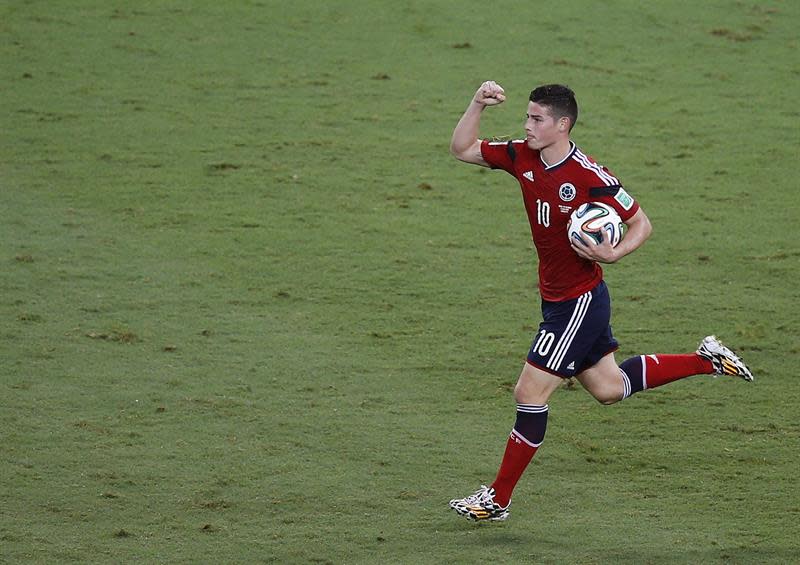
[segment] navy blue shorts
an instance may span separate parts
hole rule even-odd
[[[575,299],[561,302],[549,302],[542,299],[542,308],[543,320],[539,327],[539,333],[534,339],[527,358],[528,363],[549,373],[565,378],[569,378],[596,364],[607,354],[618,349],[618,342],[614,339],[610,324],[611,308],[609,292],[605,282],[601,281],[595,288]]]

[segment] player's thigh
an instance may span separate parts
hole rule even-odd
[[[613,352],[605,355],[600,361],[576,375],[577,379],[586,390],[601,403],[606,404],[612,404],[622,399],[624,392],[623,380],[621,376],[619,368],[615,360]]]
[[[562,383],[563,378],[544,371],[528,363],[525,363],[515,387],[514,394],[516,402],[523,404],[532,404],[543,405],[547,403],[551,395]]]

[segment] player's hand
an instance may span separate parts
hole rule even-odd
[[[595,243],[593,239],[589,238],[584,238],[587,242],[587,246],[572,240],[570,242],[573,249],[579,256],[585,259],[601,263],[613,263],[618,260],[617,253],[606,236],[605,232],[601,229],[600,233],[601,239],[601,243]]]
[[[494,81],[486,81],[478,89],[473,99],[475,102],[484,106],[490,106],[500,104],[505,101],[505,96],[504,89]]]

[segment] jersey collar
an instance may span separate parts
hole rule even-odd
[[[568,160],[574,153],[576,149],[576,146],[574,142],[570,140],[570,149],[563,159],[558,162],[551,165],[547,165],[544,161],[540,151],[539,155],[540,159],[544,167],[545,171],[548,171],[558,167]]]

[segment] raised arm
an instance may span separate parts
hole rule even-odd
[[[486,81],[479,87],[469,105],[453,131],[450,147],[451,154],[458,159],[465,162],[487,167],[488,163],[482,158],[480,147],[481,142],[478,138],[480,120],[481,114],[485,107],[500,104],[506,99],[503,88],[494,81]]]

